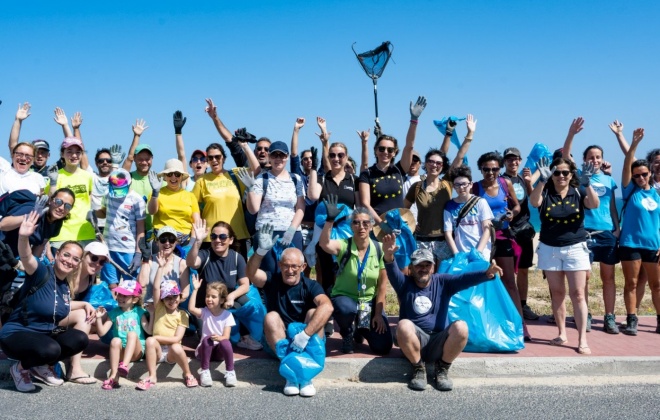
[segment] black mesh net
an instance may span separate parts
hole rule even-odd
[[[381,45],[373,50],[358,54],[353,47],[353,50],[357,58],[365,72],[371,79],[378,79],[382,74],[391,56],[393,48],[392,44],[388,41],[381,43]]]

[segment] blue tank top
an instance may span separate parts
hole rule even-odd
[[[501,218],[507,212],[508,206],[508,192],[507,194],[508,187],[505,181],[500,177],[497,178],[499,187],[497,195],[494,198],[488,195],[482,185],[482,180],[476,183],[477,188],[476,195],[485,199],[491,209],[495,219]],[[508,227],[508,221],[504,221],[503,227],[504,229]]]

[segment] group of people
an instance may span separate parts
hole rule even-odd
[[[457,118],[444,120],[441,144],[422,155],[414,149],[417,125],[427,103],[421,96],[410,104],[410,123],[402,149],[395,137],[378,132],[373,145],[376,163],[369,165],[370,130],[358,132],[362,147],[359,169],[342,142],[331,142],[325,119],[317,117],[320,145],[299,152],[299,134],[307,120],[296,118],[290,144],[225,127],[211,98],[206,100],[206,111],[223,140],[187,156],[182,132],[187,120],[179,110],[172,115],[177,158],[168,159],[160,173],[152,168],[154,149],[140,140],[149,126],[139,118],[132,127],[133,141],[125,154],[119,144],[95,152],[96,173],[90,165],[81,134],[82,116],[77,112],[69,122],[63,110],[56,108],[55,119],[65,134],[56,163],[50,162],[50,144],[45,140],[19,141],[21,126],[30,115],[30,103],[19,104],[9,137],[10,162],[0,158],[0,271],[22,284],[0,331],[0,349],[15,362],[9,370],[19,391],[34,390],[33,378],[50,385],[60,385],[64,379],[85,384],[97,382],[79,364],[91,330],[109,342],[110,375],[101,385],[106,390],[117,388],[133,362],[146,358],[149,373],[136,387],[145,391],[157,385],[156,365],[161,362],[180,364],[187,387],[211,386],[210,361],[226,361],[225,386],[236,386],[230,330],[238,325],[238,347],[266,351],[281,359],[287,351],[303,352],[314,334],[324,341],[338,325],[344,353],[353,353],[365,339],[372,353],[387,354],[396,343],[413,367],[409,388],[420,390],[427,388],[426,363],[434,363],[434,384],[440,391],[453,389],[447,370],[466,345],[469,329],[464,321],[447,322],[449,299],[458,291],[499,276],[522,320],[539,319],[526,303],[528,276],[535,252],[548,283],[558,335],[550,344],[566,345],[566,283],[579,333],[578,353],[591,354],[586,335],[592,324],[586,301],[591,263],[599,261],[605,307],[605,331],[616,335],[614,265],[621,262],[625,278],[626,323],[622,333],[637,335],[637,308],[648,282],[656,309],[660,313],[659,249],[660,245],[660,149],[653,149],[644,160],[634,158],[645,131],[637,128],[629,145],[618,120],[610,125],[625,156],[621,179],[625,209],[620,221],[613,194],[617,187],[600,146],[588,146],[579,171],[571,153],[573,137],[583,129],[583,118],[574,119],[563,147],[531,168],[522,168],[522,155],[516,147],[482,154],[476,162],[483,179],[473,181],[472,170],[463,163],[476,132],[477,120],[470,114],[465,119],[467,134],[453,160],[448,158],[449,145],[456,140]],[[456,275],[435,274],[441,262],[474,248],[490,265],[486,271]],[[255,300],[266,306],[262,340],[232,313]],[[85,299],[98,279],[114,292],[117,307],[109,311],[91,306]],[[191,371],[181,340],[191,324],[199,328],[200,342],[195,352],[202,365],[197,377]],[[384,311],[388,282],[395,291],[401,308],[394,333]],[[311,381],[297,383],[287,380],[283,393],[310,397],[317,393]],[[534,249],[535,230],[530,221],[530,208],[538,208],[541,222],[539,245]],[[294,338],[286,338],[287,326],[295,321],[306,325]],[[52,366],[64,360],[65,378],[58,378]],[[406,265],[398,256],[406,231],[412,239],[404,245]],[[532,340],[523,321],[524,340]],[[309,279],[311,267],[315,267],[316,281]],[[236,164],[229,168],[227,150]]]

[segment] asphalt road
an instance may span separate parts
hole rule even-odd
[[[280,386],[254,386],[243,384],[236,388],[227,389],[218,384],[211,388],[186,389],[181,382],[162,383],[148,392],[137,392],[129,383],[114,391],[101,391],[100,385],[86,386],[67,384],[59,388],[40,387],[34,394],[22,394],[13,390],[13,385],[5,381],[0,382],[0,419],[86,419],[125,418],[148,419],[215,418],[250,419],[376,419],[478,418],[483,419],[534,419],[539,418],[570,419],[658,419],[658,396],[660,392],[660,379],[656,377],[629,377],[619,378],[599,377],[561,378],[521,378],[502,380],[456,380],[454,392],[441,393],[430,388],[423,392],[409,391],[403,383],[380,385],[323,382],[317,384],[318,394],[314,398],[288,397],[282,396]]]

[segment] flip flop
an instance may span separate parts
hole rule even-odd
[[[76,384],[87,385],[97,384],[97,379],[94,378],[89,375],[85,375],[83,376],[79,376],[68,379],[68,381]]]
[[[590,355],[591,353],[591,351],[589,347],[587,346],[579,346],[578,349],[578,353],[581,354],[586,355]]]
[[[156,383],[152,382],[149,378],[139,381],[135,388],[138,390],[142,390],[146,391],[150,389],[151,388],[156,386]]]
[[[567,343],[568,342],[567,338],[566,340],[561,338],[562,337],[557,337],[549,341],[549,344],[555,346],[561,346]]]

